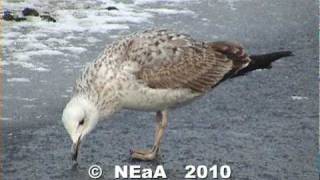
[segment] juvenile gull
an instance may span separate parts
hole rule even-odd
[[[76,161],[80,143],[85,136],[95,127],[99,120],[106,119],[116,112],[122,109],[131,109],[156,112],[156,124],[154,145],[151,150],[131,150],[131,154],[132,158],[144,160],[153,160],[159,151],[160,143],[167,125],[168,117],[168,110],[185,104],[203,95],[208,92],[220,83],[227,79],[245,74],[256,69],[270,68],[272,62],[282,57],[290,56],[292,53],[287,51],[261,55],[248,56],[239,44],[227,42],[202,42],[194,40],[188,35],[176,33],[166,30],[152,30],[139,33],[127,37],[114,43],[105,49],[103,53],[92,63],[87,66],[82,75],[76,82],[73,95],[71,99],[67,104],[63,112],[62,119],[63,123],[73,142],[73,159]]]

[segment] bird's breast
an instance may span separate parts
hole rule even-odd
[[[130,86],[130,88],[126,88],[120,92],[120,95],[123,107],[128,109],[132,109],[146,111],[154,111],[163,110],[169,108],[174,107],[180,104],[183,104],[201,95],[200,93],[195,93],[188,89],[155,89],[151,88],[141,85],[136,85],[134,86]]]

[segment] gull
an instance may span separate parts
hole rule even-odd
[[[72,140],[72,159],[76,162],[80,145],[84,137],[95,128],[98,122],[107,119],[113,114],[123,109],[130,109],[155,112],[155,120],[156,124],[153,148],[142,150],[138,149],[130,150],[132,159],[151,160],[155,159],[159,151],[161,141],[168,123],[168,110],[187,104],[209,92],[218,85],[228,79],[240,76],[257,69],[271,68],[271,63],[280,58],[293,55],[290,51],[283,51],[260,55],[249,56],[240,44],[222,41],[216,42],[204,42],[195,40],[188,35],[163,29],[161,30],[149,30],[124,37],[108,46],[93,62],[86,66],[82,74],[76,81],[73,94],[70,100],[66,105],[63,112],[62,119],[64,126]]]

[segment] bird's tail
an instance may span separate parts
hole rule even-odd
[[[280,52],[275,52],[267,54],[257,55],[251,55],[250,57],[251,61],[248,66],[242,69],[235,73],[232,77],[235,77],[243,75],[251,71],[253,71],[259,69],[269,69],[273,66],[271,66],[272,62],[284,57],[293,56],[293,53],[290,51],[278,51]]]

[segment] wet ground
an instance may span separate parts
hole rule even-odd
[[[74,33],[73,36],[91,36],[100,40],[87,46],[88,50],[79,55],[61,56],[43,55],[32,58],[35,66],[50,69],[50,71],[33,71],[23,66],[7,63],[4,67],[4,76],[3,159],[5,179],[89,179],[87,171],[91,164],[100,164],[104,171],[104,179],[113,179],[114,165],[138,164],[152,168],[159,164],[163,164],[169,179],[182,179],[186,173],[184,166],[188,164],[198,165],[203,164],[208,166],[228,164],[232,170],[232,179],[272,180],[281,179],[299,180],[304,179],[320,179],[315,167],[315,156],[318,151],[318,108],[318,5],[312,0],[279,0],[261,1],[257,0],[225,1],[216,0],[163,5],[158,3],[138,5],[141,9],[146,8],[180,6],[178,8],[193,11],[192,15],[180,14],[160,14],[142,23],[131,24],[123,30],[115,30],[105,34],[89,32]],[[190,34],[196,39],[209,41],[220,40],[240,41],[252,53],[263,53],[285,49],[293,51],[296,56],[283,59],[274,64],[272,69],[258,71],[223,83],[206,96],[190,105],[170,112],[169,123],[161,150],[161,156],[157,161],[149,162],[131,161],[129,154],[129,148],[150,147],[153,141],[154,114],[149,113],[123,110],[108,121],[101,122],[82,144],[78,168],[72,168],[70,157],[71,141],[61,123],[61,114],[65,104],[70,96],[70,90],[83,65],[93,60],[103,49],[104,45],[114,40],[111,35],[123,34],[152,27],[163,27]],[[20,48],[18,43],[11,47],[5,47],[5,63],[15,59],[11,50]],[[76,38],[71,41],[72,46],[85,46],[81,38]],[[15,29],[21,33],[28,33],[28,29],[20,30]]]

